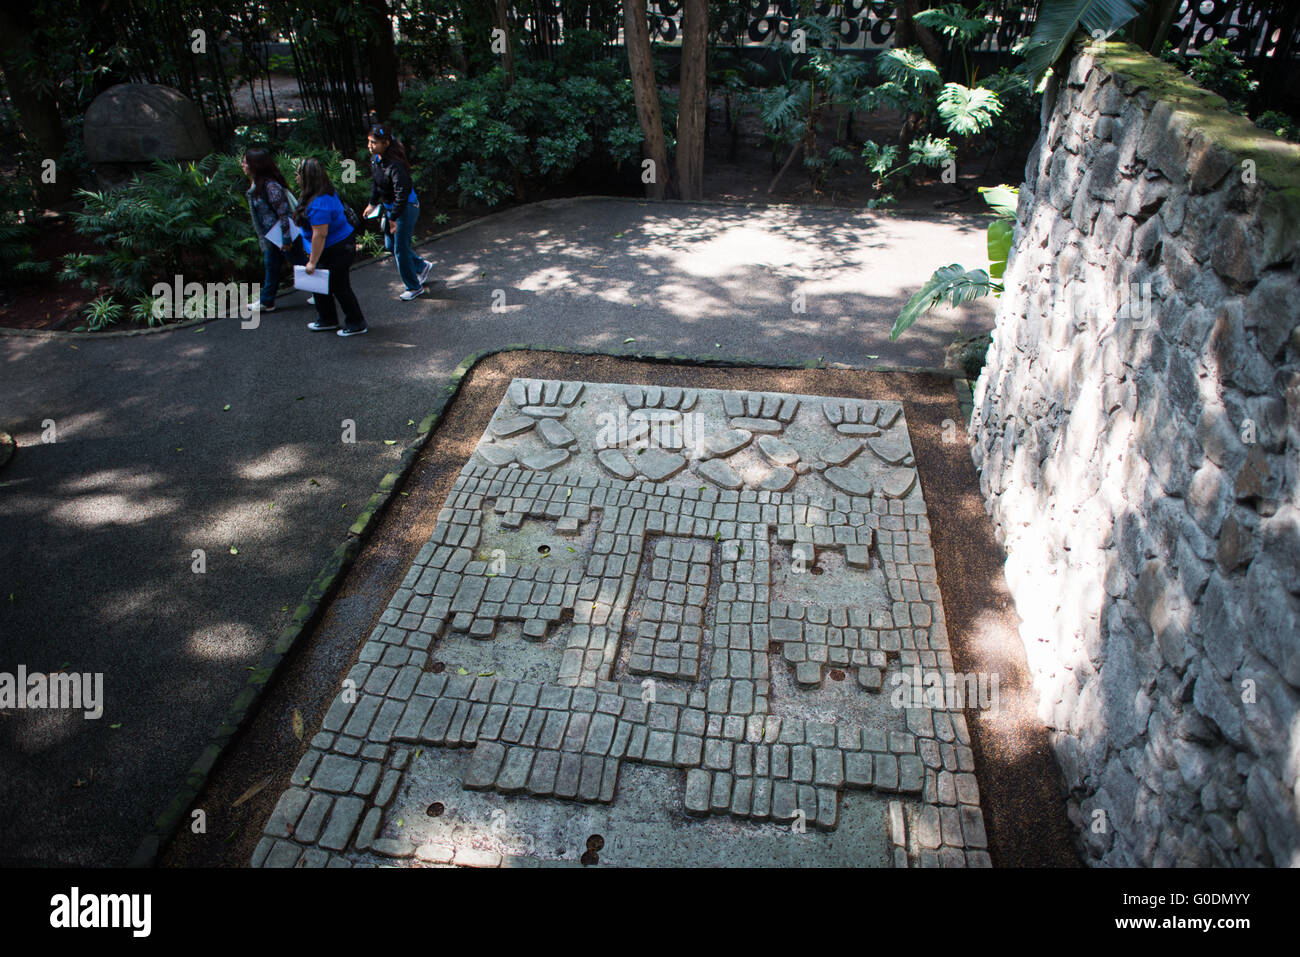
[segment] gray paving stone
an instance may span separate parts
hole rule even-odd
[[[307,790],[299,788],[290,788],[283,793],[274,808],[266,826],[265,833],[273,837],[289,837],[310,800],[311,794]]]
[[[873,783],[876,788],[886,791],[895,791],[898,787],[898,761],[896,756],[892,754],[876,754],[873,772]]]
[[[581,755],[569,752],[561,752],[559,766],[555,783],[555,796],[562,798],[573,798],[577,796],[582,768]]]
[[[698,765],[701,760],[703,744],[704,739],[691,735],[679,734],[676,738],[675,764],[680,767],[690,767]]]
[[[817,785],[834,788],[839,788],[845,781],[844,756],[838,748],[815,748],[814,755],[815,772],[813,780]]]
[[[739,489],[743,483],[741,479],[727,463],[720,459],[709,459],[697,465],[696,470],[699,475],[715,485],[727,489]]]
[[[604,759],[595,755],[584,754],[581,758],[581,769],[578,795],[579,799],[588,802],[596,802],[599,798],[601,784],[604,772]]]
[[[698,815],[707,814],[709,810],[712,791],[712,775],[708,771],[697,768],[687,770],[685,792],[685,808],[688,813]]]
[[[504,793],[513,793],[521,791],[527,786],[535,752],[533,748],[516,746],[509,749],[496,781],[496,788]]]
[[[559,752],[554,750],[548,751],[537,751],[530,772],[527,788],[532,795],[548,795],[554,793],[561,756]]]
[[[918,755],[901,755],[898,760],[899,766],[899,791],[903,793],[921,793],[924,781],[924,766]]]
[[[286,840],[277,840],[265,858],[263,866],[269,868],[294,868],[301,857],[303,849],[298,845]]]
[[[484,789],[491,788],[495,782],[506,754],[506,747],[494,741],[486,741],[477,743],[465,774],[464,787],[472,789]]]
[[[311,782],[314,789],[338,793],[346,793],[351,790],[361,769],[362,762],[334,754],[327,754],[321,761]]]

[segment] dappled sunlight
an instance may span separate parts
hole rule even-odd
[[[83,495],[74,500],[60,503],[50,508],[48,514],[53,520],[76,527],[91,528],[110,525],[125,525],[142,523],[174,513],[180,506],[180,499],[151,495],[140,497],[118,493]]]
[[[240,478],[257,481],[280,477],[302,470],[306,461],[306,448],[301,444],[280,446],[240,465],[235,471]]]
[[[37,710],[17,710],[3,713],[4,717],[0,719],[0,739],[7,749],[29,757],[69,746],[79,735],[98,728],[103,719],[87,720],[84,709],[62,708],[46,708]],[[73,781],[69,780],[66,785],[71,789]]]
[[[576,284],[570,271],[559,266],[550,266],[535,271],[527,275],[516,283],[517,288],[531,292],[547,292],[562,288],[573,288]]]
[[[689,275],[714,277],[725,273],[777,265],[816,270],[819,250],[814,246],[796,242],[782,235],[755,227],[744,226],[727,230],[720,235],[690,248],[674,261],[676,268]]]
[[[192,632],[185,643],[185,652],[199,659],[218,662],[243,660],[257,657],[263,651],[264,641],[254,630],[243,622],[225,621]]]
[[[122,493],[129,492],[136,493],[150,489],[158,484],[158,477],[125,469],[105,469],[79,476],[73,476],[61,482],[57,490],[62,493],[77,493],[110,488]]]

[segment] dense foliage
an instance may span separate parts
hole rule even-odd
[[[72,216],[78,232],[95,240],[100,252],[65,256],[60,278],[80,280],[85,288],[94,289],[106,281],[113,293],[91,303],[87,310],[88,325],[95,328],[121,319],[129,302],[131,318],[153,324],[151,291],[155,283],[168,282],[178,274],[188,283],[227,282],[233,277],[260,277],[261,260],[260,243],[253,231],[245,194],[249,185],[238,164],[243,149],[233,153],[214,153],[194,163],[158,163],[127,185],[111,192],[83,190],[78,194],[85,208]],[[361,160],[351,161],[356,165],[345,172],[345,159],[336,152],[308,144],[291,142],[277,153],[277,162],[293,190],[296,163],[310,155],[323,161],[343,201],[357,210],[369,197],[369,175]]]
[[[403,95],[392,123],[417,160],[417,174],[429,184],[429,193],[441,199],[496,205],[510,198],[523,199],[539,189],[554,185],[581,168],[622,167],[640,159],[641,138],[631,84],[613,60],[583,64],[579,73],[562,71],[550,63],[528,63],[509,87],[500,67],[473,78],[427,82],[409,88]],[[670,113],[664,126],[675,122]]]

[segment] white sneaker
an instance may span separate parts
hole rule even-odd
[[[433,269],[433,265],[431,262],[427,262],[419,277],[419,281],[422,285],[428,283]]]
[[[400,294],[399,299],[406,301],[410,301],[423,295],[425,291],[423,287],[416,290],[407,290]]]

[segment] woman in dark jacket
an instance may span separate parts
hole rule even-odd
[[[300,203],[292,218],[304,229],[303,237],[308,255],[304,270],[310,275],[318,268],[328,270],[328,291],[314,296],[318,320],[308,325],[314,331],[336,331],[342,337],[361,335],[369,330],[350,282],[350,268],[355,256],[355,233],[323,165],[315,158],[307,158],[299,166],[298,177],[302,192]],[[344,326],[340,329],[335,302],[336,297],[344,312]]]
[[[264,259],[264,278],[260,295],[260,307],[262,311],[273,311],[284,259],[301,265],[305,257],[291,235],[289,220],[290,210],[288,187],[269,150],[261,148],[251,148],[246,150],[241,160],[241,168],[250,181],[250,188],[245,194],[249,205],[253,226],[262,247]],[[281,241],[278,245],[270,242],[265,235],[279,223]]]
[[[383,229],[385,246],[394,256],[405,290],[399,298],[409,301],[422,295],[433,267],[412,249],[412,236],[419,213],[419,200],[414,188],[408,159],[403,147],[384,126],[376,125],[369,132],[367,145],[371,155],[372,189],[370,203],[365,212],[366,216],[372,216],[378,205],[382,205],[386,213]]]

